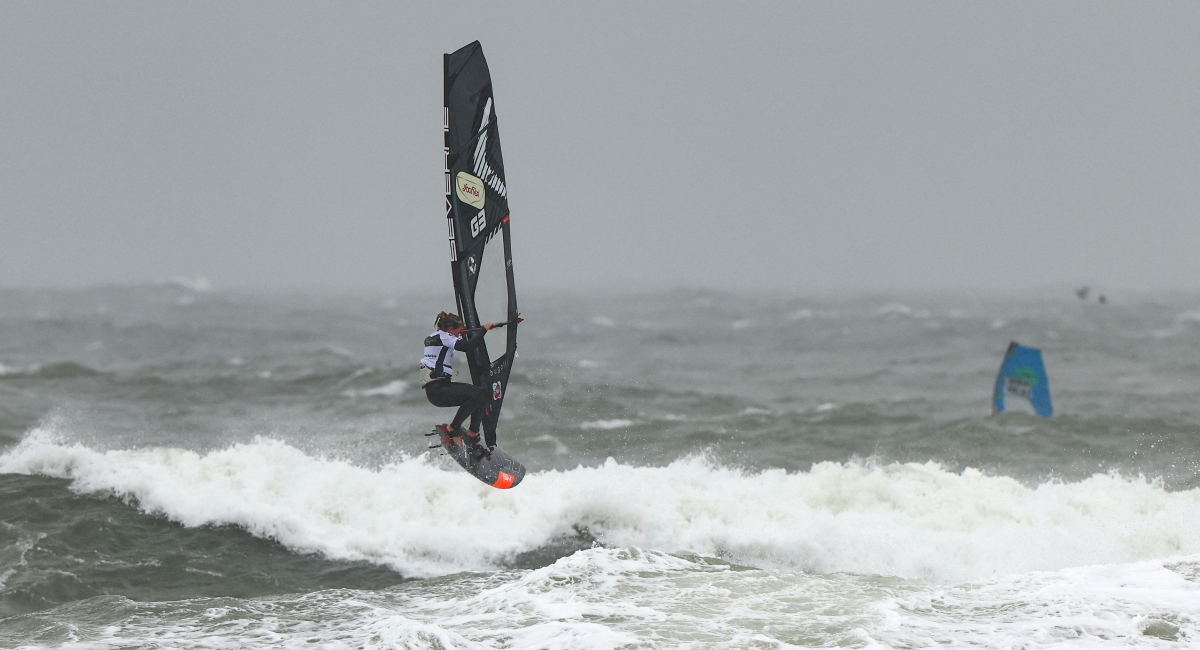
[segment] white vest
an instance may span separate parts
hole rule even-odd
[[[441,376],[449,377],[453,376],[452,362],[454,353],[454,346],[458,339],[447,332],[439,330],[434,332],[425,339],[424,354],[419,365],[432,371],[436,379],[440,363]]]

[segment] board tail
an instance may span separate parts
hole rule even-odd
[[[449,456],[466,471],[484,483],[499,489],[509,489],[520,484],[526,473],[526,468],[499,447],[492,448],[488,454],[474,456],[468,444],[455,444],[451,438],[453,433],[446,424],[438,424],[426,436],[437,436],[441,444],[431,445],[431,448],[444,448],[444,453]]]
[[[992,413],[1004,412],[1006,395],[1010,394],[1028,399],[1039,416],[1049,418],[1053,412],[1048,379],[1040,349],[1023,346],[1012,340],[1005,354],[994,386],[992,406]]]

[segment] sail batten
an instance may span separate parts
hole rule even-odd
[[[495,444],[496,425],[506,392],[513,358],[516,352],[517,306],[513,280],[507,183],[505,179],[491,78],[480,44],[476,41],[444,57],[445,85],[444,135],[447,216],[451,249],[451,267],[457,304],[468,327],[477,328],[488,322],[509,323],[504,329],[494,330],[485,337],[483,345],[466,355],[473,383],[485,389],[490,397],[482,427],[488,443]]]

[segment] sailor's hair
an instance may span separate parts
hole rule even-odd
[[[442,331],[447,331],[451,328],[460,327],[464,326],[463,320],[458,315],[442,311],[437,316],[435,320],[435,328]]]

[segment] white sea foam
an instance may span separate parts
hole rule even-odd
[[[911,315],[914,311],[906,305],[898,303],[889,303],[879,308],[876,312],[877,315],[886,315],[890,314],[907,315]]]
[[[1200,552],[1200,490],[1168,492],[1156,482],[1101,474],[1076,483],[1049,482],[1031,489],[1008,477],[990,477],[972,469],[953,474],[932,463],[885,465],[822,463],[805,472],[747,472],[715,466],[699,456],[660,467],[635,467],[610,460],[601,466],[532,473],[514,491],[496,491],[427,456],[402,459],[377,471],[308,455],[284,443],[265,439],[204,454],[165,448],[99,452],[78,444],[62,444],[40,429],[0,457],[0,472],[41,474],[72,479],[72,489],[82,493],[116,493],[150,513],[160,513],[187,526],[233,524],[302,552],[320,552],[334,558],[380,562],[413,577],[492,569],[516,553],[533,550],[582,526],[607,545],[699,553],[762,567],[890,575],[950,583],[1002,574],[1141,561]]]
[[[1176,316],[1173,323],[1168,327],[1156,329],[1151,332],[1152,336],[1159,339],[1175,337],[1185,333],[1198,324],[1200,324],[1200,310],[1190,310],[1181,313]]]
[[[336,345],[327,345],[322,348],[322,351],[331,353],[340,356],[349,358],[354,356],[354,353],[350,350],[344,347]]]
[[[1070,568],[1051,572],[1040,571],[999,577],[976,583],[908,595],[879,604],[888,619],[869,634],[870,640],[886,647],[916,647],[938,645],[953,647],[1113,647],[1184,647],[1171,641],[1194,647],[1200,638],[1200,586],[1189,573],[1196,571],[1198,556],[1167,560]]]
[[[794,571],[761,572],[685,554],[671,555],[634,548],[591,548],[536,570],[465,574],[443,581],[413,581],[382,591],[335,590],[232,601],[122,602],[119,625],[108,610],[101,616],[82,616],[90,604],[103,605],[102,599],[39,616],[40,638],[84,635],[88,643],[70,647],[151,647],[169,637],[173,646],[205,648],[304,647],[489,648],[559,648],[609,650],[620,648],[862,647],[875,648],[954,647],[1192,647],[1200,629],[1200,586],[1163,561],[1097,566],[1007,576],[955,587],[936,587],[923,582],[844,574],[821,575]],[[1194,569],[1195,558],[1180,558]]]
[[[631,420],[625,419],[610,419],[608,420],[600,420],[584,422],[578,426],[583,429],[599,429],[604,430],[629,427],[635,423]]]
[[[407,383],[403,380],[395,380],[384,385],[368,389],[350,389],[343,392],[343,395],[350,397],[396,397],[402,395],[407,389]]]
[[[909,316],[921,319],[928,319],[932,313],[924,309],[913,309],[906,305],[898,303],[890,303],[879,308],[876,312],[876,316],[886,316],[890,315]]]
[[[3,364],[0,364],[0,376],[11,375],[26,375],[38,373],[43,368],[42,364],[31,364],[23,367],[7,366]]]
[[[163,284],[177,286],[199,293],[208,293],[213,291],[213,284],[205,277],[201,276],[197,276],[190,278],[183,276],[175,276],[167,280],[163,281]]]

